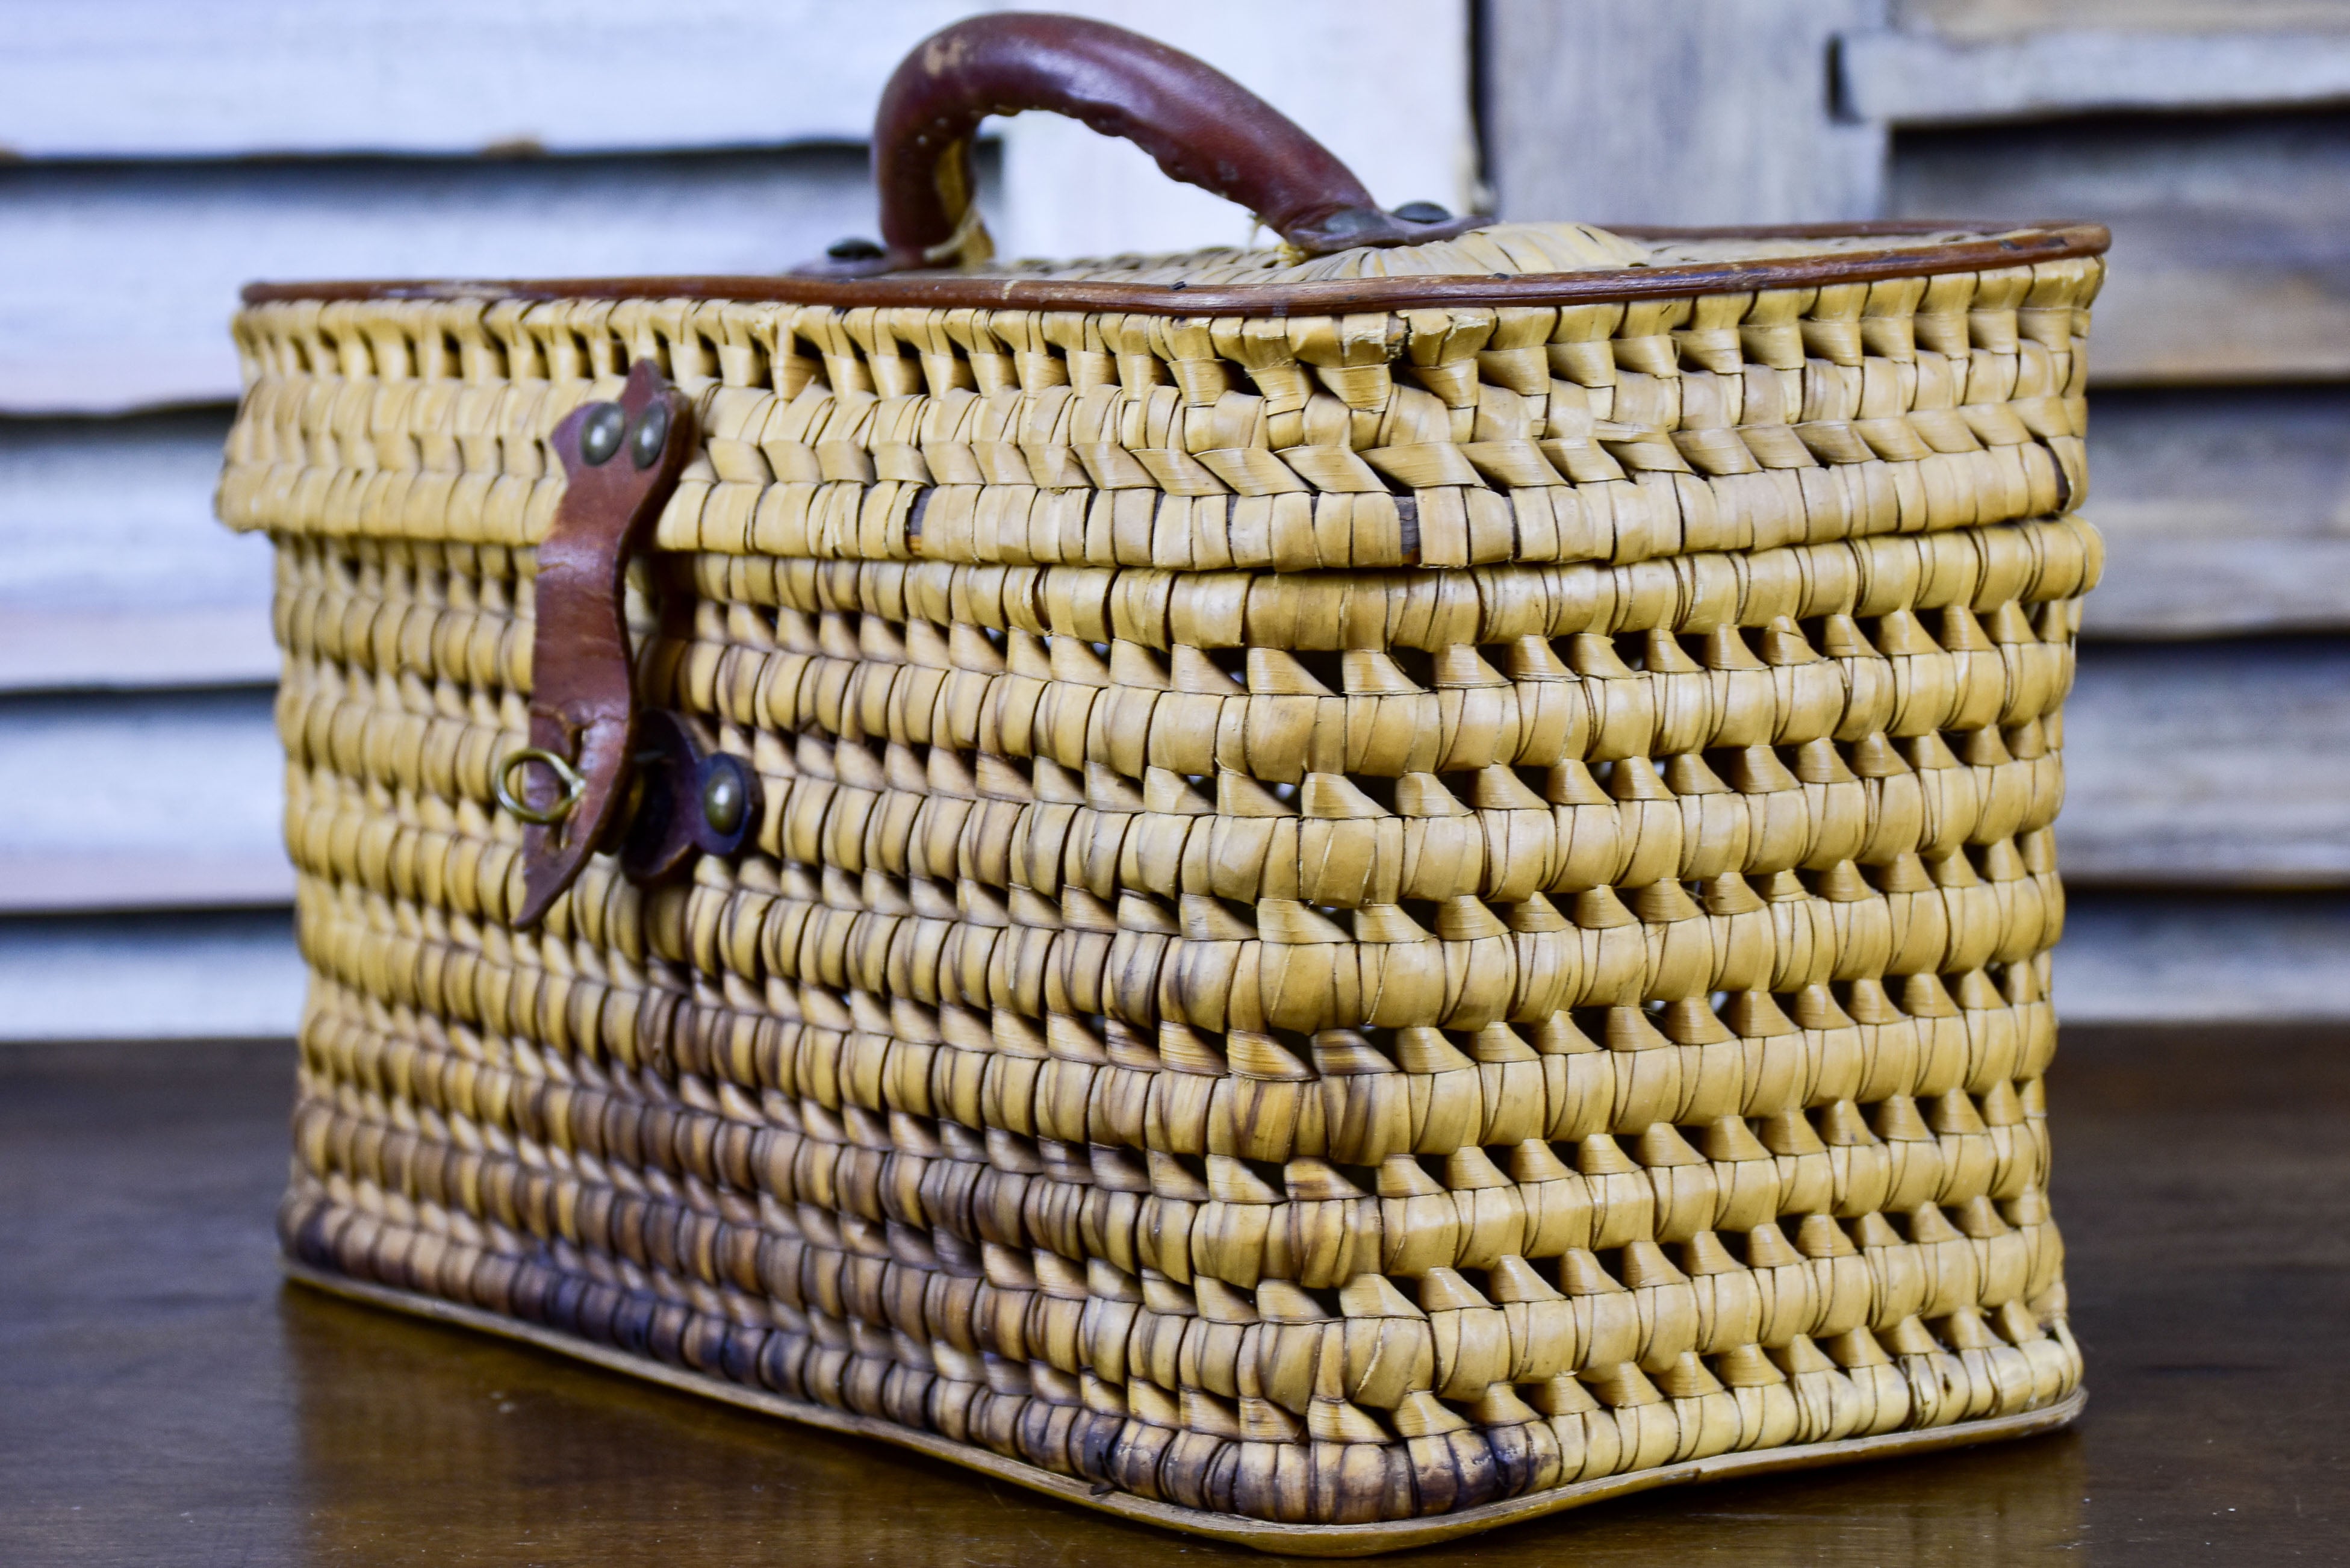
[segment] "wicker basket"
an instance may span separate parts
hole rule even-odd
[[[2083,1401],[2044,1183],[2060,710],[2099,543],[2082,521],[2083,338],[2106,236],[2095,227],[1642,235],[1379,212],[1325,151],[1223,78],[1115,28],[1003,16],[951,28],[900,68],[878,128],[884,238],[797,275],[530,284],[256,286],[235,326],[250,380],[219,493],[223,518],[276,541],[290,843],[311,985],[283,1238],[294,1276],[824,1426],[876,1435],[1113,1512],[1289,1552],[1345,1555],[1439,1539],[1653,1484],[2023,1434],[2067,1421]],[[1263,213],[1279,251],[993,269],[964,196],[965,142],[981,112],[1025,106],[1078,113]]]

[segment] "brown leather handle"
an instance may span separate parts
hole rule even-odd
[[[1076,119],[1097,131],[1130,140],[1150,153],[1168,175],[1241,203],[1304,254],[1319,254],[1361,245],[1398,245],[1447,237],[1476,223],[1440,214],[1427,222],[1383,211],[1347,167],[1296,124],[1231,78],[1188,55],[1122,27],[1075,16],[1000,12],[956,23],[924,40],[896,70],[883,92],[874,133],[874,165],[881,208],[881,246],[837,246],[824,272],[861,275],[952,264],[979,265],[993,253],[972,202],[971,140],[984,117],[1041,109]]]

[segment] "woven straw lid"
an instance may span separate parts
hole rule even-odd
[[[1615,231],[1576,223],[1495,222],[1471,228],[1447,238],[1414,245],[1354,247],[1324,255],[1301,257],[1291,247],[1215,248],[1157,256],[1128,254],[1068,261],[1030,261],[963,269],[962,275],[1108,284],[1275,286],[1371,279],[1497,280],[1635,269],[1677,268],[1707,264],[1781,262],[1866,256],[1898,263],[1906,251],[1922,259],[1955,245],[2043,234],[2038,227],[1993,232],[1947,224],[1868,225],[1837,233],[1781,228],[1744,232]],[[1638,279],[1620,280],[1637,291]]]

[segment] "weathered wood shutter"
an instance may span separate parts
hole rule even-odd
[[[267,545],[214,524],[208,504],[238,379],[225,325],[239,284],[252,278],[777,271],[874,223],[863,143],[886,73],[926,32],[989,5],[965,0],[578,0],[556,8],[439,0],[348,0],[326,8],[282,0],[111,0],[104,5],[15,7],[1,70],[0,249],[0,1036],[289,1033],[300,995],[286,907],[293,883],[279,841]],[[1466,202],[1471,146],[1467,0],[1062,2],[1149,31],[1227,67],[1333,146],[1386,202]],[[1164,179],[1139,151],[1034,115],[1014,121],[983,163],[983,200],[1000,241],[1018,254],[1245,243],[1246,215]]]
[[[2067,725],[2068,800],[2059,849],[2072,894],[2067,942],[2058,960],[2059,1001],[2071,1017],[2341,1015],[2350,1003],[2338,978],[2350,964],[2350,5],[2317,0],[1487,0],[1482,26],[1487,169],[1504,213],[1664,223],[1821,221],[1877,216],[2088,217],[2111,223],[2116,244],[2092,340],[2091,517],[2110,544],[2106,583],[2092,599]]]

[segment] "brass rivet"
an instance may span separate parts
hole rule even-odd
[[[660,461],[665,450],[670,431],[671,414],[666,402],[657,401],[649,407],[639,418],[630,436],[631,457],[635,467],[640,470],[651,468]]]
[[[580,433],[580,452],[585,462],[591,466],[599,466],[608,462],[619,450],[626,427],[626,413],[617,403],[604,402],[593,406]]]
[[[702,787],[702,808],[705,823],[720,835],[731,835],[742,826],[747,803],[743,785],[734,767],[715,762],[710,768]]]

